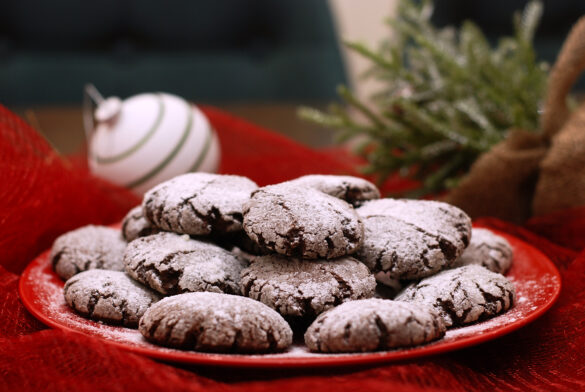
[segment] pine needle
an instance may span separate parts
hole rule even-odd
[[[479,27],[468,20],[457,30],[452,27],[436,28],[431,21],[433,1],[400,0],[396,18],[386,21],[393,29],[393,39],[382,42],[377,50],[357,42],[345,42],[346,46],[368,60],[372,65],[363,77],[379,80],[384,87],[370,98],[374,105],[360,101],[347,87],[341,86],[337,91],[346,106],[332,105],[327,113],[308,108],[300,108],[299,115],[303,118],[326,127],[339,130],[338,140],[343,141],[359,137],[360,143],[356,151],[368,160],[366,172],[376,174],[380,182],[396,171],[408,177],[421,180],[421,188],[417,190],[417,195],[441,192],[456,184],[478,156],[506,137],[508,130],[518,128],[537,131],[538,127],[538,107],[544,97],[548,66],[537,60],[532,42],[543,11],[541,1],[530,1],[521,13],[516,14],[513,19],[515,31],[513,36],[500,38],[497,47],[492,47]],[[364,120],[358,123],[349,113],[350,108],[361,113]]]

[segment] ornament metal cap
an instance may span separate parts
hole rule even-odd
[[[98,104],[94,114],[96,121],[101,122],[109,121],[113,119],[118,116],[121,110],[122,106],[122,100],[117,97],[109,97]]]

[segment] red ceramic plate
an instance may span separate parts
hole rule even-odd
[[[409,359],[443,353],[482,343],[494,339],[524,326],[539,317],[551,307],[560,294],[561,282],[559,272],[551,261],[539,251],[518,239],[503,233],[497,233],[508,239],[514,250],[514,259],[513,266],[507,275],[516,284],[517,300],[513,308],[506,313],[490,320],[464,327],[449,330],[445,337],[432,343],[414,348],[372,353],[354,354],[320,354],[310,353],[301,345],[294,346],[287,352],[279,354],[257,355],[213,354],[178,350],[159,347],[145,341],[138,331],[121,327],[112,326],[88,320],[77,315],[66,304],[62,295],[63,282],[52,270],[47,251],[31,262],[23,273],[18,286],[23,303],[32,314],[46,324],[55,328],[81,333],[98,338],[127,350],[163,360],[185,363],[240,367],[291,368],[325,366],[339,366],[386,362]]]

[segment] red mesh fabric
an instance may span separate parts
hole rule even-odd
[[[585,206],[555,212],[543,217],[533,217],[526,223],[526,227],[532,231],[540,235],[545,237],[558,244],[575,250],[579,250],[585,248],[585,235],[583,235],[583,227],[585,227]]]
[[[34,318],[21,304],[16,294],[18,289],[18,276],[0,267],[0,338],[10,338],[28,334],[34,332],[47,328],[39,321]]]
[[[137,200],[126,192],[91,178],[84,169],[58,157],[44,141],[24,123],[0,106],[0,167],[4,176],[0,186],[0,252],[3,267],[0,272],[0,390],[21,391],[131,391],[135,390],[230,391],[315,390],[353,391],[362,390],[438,391],[569,390],[585,390],[585,290],[585,254],[560,246],[526,229],[492,219],[482,220],[481,224],[511,233],[538,247],[560,267],[563,275],[563,288],[559,302],[542,318],[512,334],[488,343],[449,354],[396,364],[386,364],[365,368],[286,370],[243,370],[167,364],[129,353],[89,337],[46,328],[27,313],[18,299],[17,288],[18,271],[36,254],[47,247],[56,235],[73,227],[91,222],[106,223],[118,220]],[[352,167],[334,156],[311,150],[211,108],[204,108],[221,137],[223,159],[221,171],[247,175],[261,184],[272,183],[306,173],[352,173]],[[553,216],[546,227],[557,227],[561,224]],[[573,228],[582,232],[585,228],[574,223]],[[580,244],[564,243],[573,249]],[[576,222],[585,220],[585,211],[581,216]]]
[[[333,148],[320,151],[316,151],[293,141],[283,136],[251,124],[243,120],[211,107],[200,107],[217,131],[220,140],[222,159],[219,171],[225,174],[237,174],[249,177],[261,186],[289,180],[306,174],[324,174],[359,175],[359,168],[366,163],[357,157],[340,148]],[[390,177],[382,186],[382,190],[388,192],[402,192],[411,189],[416,186],[415,182],[396,175]]]
[[[0,172],[2,176],[0,188],[0,245],[2,266],[13,272],[20,272],[27,262],[43,248],[49,247],[56,235],[82,225],[92,223],[108,223],[122,218],[129,208],[138,203],[136,197],[126,191],[104,182],[89,175],[85,167],[72,165],[71,161],[57,154],[43,138],[23,121],[0,105]]]
[[[222,159],[219,172],[229,174],[237,174],[249,177],[261,186],[284,181],[296,177],[307,174],[355,174],[356,172],[353,166],[331,157],[298,144],[282,136],[254,126],[238,118],[234,117],[210,107],[202,107],[203,110],[218,133],[221,149]]]

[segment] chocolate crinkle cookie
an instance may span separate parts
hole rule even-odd
[[[159,292],[166,295],[176,294],[191,291],[206,291],[235,294],[239,294],[240,290],[239,282],[241,270],[247,266],[247,262],[236,257],[224,249],[216,245],[192,239],[188,236],[167,232],[163,232],[150,236],[138,238],[129,244],[124,254],[125,271],[133,278]]]
[[[242,205],[249,199],[252,192],[257,189],[257,185],[248,178],[232,175],[223,175],[204,173],[187,173],[173,178],[154,187],[145,194],[142,205],[146,217],[153,225],[167,231],[195,235],[203,235],[238,231],[242,229]]]
[[[91,269],[102,269],[122,271],[124,267],[123,260],[123,253],[127,244],[122,237],[120,230],[102,226],[88,225],[66,233],[57,238],[53,244],[50,254],[50,258],[55,272],[65,281],[77,273]]]
[[[402,280],[407,279],[416,279],[432,275],[448,267],[463,251],[468,244],[471,234],[471,219],[460,209],[443,202],[399,199],[381,199],[367,202],[356,210],[363,222],[365,231],[363,244],[356,257],[366,264],[373,272],[387,271],[389,278]]]
[[[395,299],[401,301],[421,303],[432,306],[439,312],[447,326],[459,326],[490,318],[509,309],[515,302],[515,288],[511,281],[502,275],[488,270],[480,265],[469,265],[454,269],[443,271],[433,276],[423,279],[419,283],[410,285],[401,292]]]
[[[327,175],[306,175],[290,181],[288,183],[294,186],[310,187],[335,197],[346,201],[355,206],[360,206],[364,201],[380,198],[380,192],[374,184],[362,178],[351,176]]]
[[[394,298],[404,287],[404,282],[390,277],[387,272],[377,272],[374,276],[376,280],[377,284],[376,289],[376,297],[390,299]]]
[[[503,274],[507,272],[512,263],[513,257],[513,251],[511,246],[507,240],[487,229],[479,228],[473,228],[471,240],[469,245],[458,259],[453,263],[452,267],[458,267],[473,264],[478,264],[494,272]]]
[[[445,334],[446,328],[441,317],[432,307],[424,304],[400,302],[373,298],[369,299],[347,302],[322,314],[309,326],[304,336],[306,345],[313,351],[326,353],[359,352],[373,351],[415,346],[440,338]]]
[[[241,286],[243,295],[259,301],[273,308],[288,319],[298,321],[311,321],[317,315],[330,308],[350,300],[373,297],[376,284],[374,277],[364,265],[352,257],[345,257],[332,260],[303,260],[288,258],[277,255],[257,256],[249,267],[242,271]]]
[[[127,242],[130,242],[137,238],[146,236],[158,233],[161,230],[152,225],[144,216],[142,206],[136,206],[127,213],[122,222],[122,227],[121,231],[124,238]]]
[[[68,305],[78,313],[91,319],[113,324],[119,324],[129,327],[136,327],[140,318],[149,307],[161,298],[158,294],[134,281],[123,272],[118,271],[100,270],[95,269],[82,272],[67,280],[64,287],[64,296]]]
[[[275,253],[267,249],[263,248],[257,243],[250,238],[245,231],[240,231],[238,232],[230,233],[219,238],[213,238],[213,242],[219,245],[228,250],[233,251],[234,248],[238,248],[242,251],[246,252],[250,255],[263,255]]]
[[[312,188],[296,187],[286,183],[259,188],[244,206],[244,228],[249,237],[263,248],[271,250],[283,255],[311,259],[329,259],[351,254],[357,251],[361,243],[363,235],[363,226],[353,207],[346,202]]]
[[[176,348],[200,351],[245,353],[263,353],[283,351],[291,345],[293,333],[290,327],[280,315],[272,309],[261,303],[248,298],[224,294],[199,292],[182,294],[165,298],[150,308],[140,320],[139,330],[146,339],[160,345]]]

